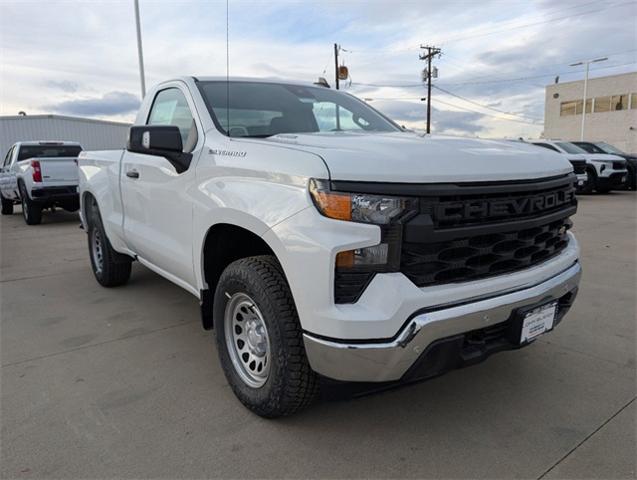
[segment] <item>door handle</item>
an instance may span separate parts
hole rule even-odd
[[[126,172],[126,176],[130,178],[135,179],[139,178],[139,172],[135,170],[131,170]]]

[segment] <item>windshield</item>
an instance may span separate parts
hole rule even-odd
[[[77,157],[82,150],[81,146],[67,146],[45,145],[38,145],[36,146],[21,146],[19,152],[17,161],[33,158],[54,157]]]
[[[606,152],[601,148],[597,145],[592,143],[586,142],[574,142],[572,143],[583,149],[587,152],[589,153],[600,154],[605,154]]]
[[[258,82],[240,82],[206,81],[197,82],[211,115],[218,127],[223,133],[232,137],[266,137],[283,133],[297,133],[343,131],[390,132],[401,131],[399,127],[363,102],[350,95],[334,91],[327,88]]]
[[[596,145],[606,153],[622,155],[625,155],[625,153],[617,148],[607,143],[603,142],[598,142]]]
[[[587,152],[581,148],[571,143],[567,142],[556,142],[556,144],[566,152],[572,154],[586,154]]]

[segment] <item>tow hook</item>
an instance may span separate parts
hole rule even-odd
[[[401,348],[405,348],[413,339],[416,335],[418,331],[416,327],[416,323],[412,323],[404,333],[398,340],[398,344]]]

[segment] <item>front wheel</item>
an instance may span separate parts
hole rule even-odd
[[[596,184],[596,175],[592,169],[588,168],[587,167],[586,172],[587,178],[585,184],[580,191],[581,194],[591,194],[595,188]]]
[[[1,211],[2,215],[12,215],[13,213],[14,208],[13,201],[11,200],[5,199],[0,193],[1,203]]]
[[[41,223],[42,215],[42,207],[32,201],[29,197],[28,193],[24,184],[20,183],[19,187],[22,207],[23,216],[25,221],[27,225],[36,225]]]
[[[218,353],[225,376],[238,399],[248,408],[261,416],[271,418],[292,414],[310,404],[318,392],[318,377],[311,369],[306,357],[299,320],[289,287],[277,260],[271,256],[257,256],[238,260],[229,265],[222,274],[216,289],[214,301],[214,323]]]
[[[87,220],[88,226],[88,244],[91,266],[95,277],[102,286],[111,287],[122,285],[126,283],[130,277],[132,258],[117,252],[113,249],[106,235],[101,219],[98,207],[94,200],[89,200]]]

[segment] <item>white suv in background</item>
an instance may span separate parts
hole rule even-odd
[[[582,193],[590,193],[594,190],[600,193],[607,193],[614,189],[620,189],[627,180],[627,173],[626,162],[623,158],[616,155],[604,154],[591,154],[571,142],[555,140],[535,140],[529,142],[564,155],[571,159],[584,159],[586,162],[586,179],[585,183],[581,189]]]

